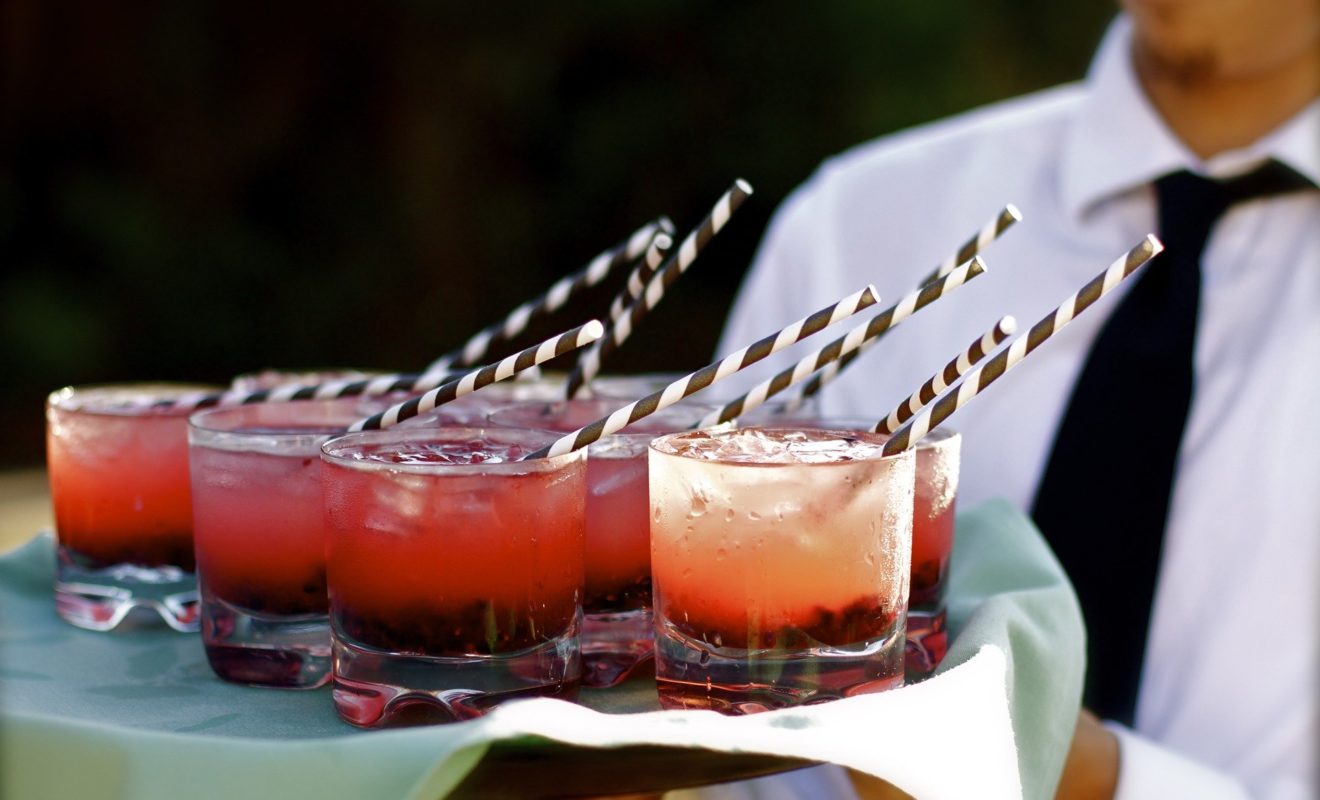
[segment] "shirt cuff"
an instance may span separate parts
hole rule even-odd
[[[1105,726],[1118,737],[1120,749],[1120,766],[1118,782],[1114,800],[1148,800],[1152,798],[1193,797],[1203,800],[1246,800],[1248,796],[1240,783],[1225,773],[1209,768],[1139,735],[1128,728],[1106,720]]]

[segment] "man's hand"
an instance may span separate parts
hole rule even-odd
[[[1112,800],[1117,787],[1119,768],[1119,744],[1116,736],[1102,725],[1092,713],[1084,708],[1080,711],[1073,739],[1056,794],[1057,800]]]

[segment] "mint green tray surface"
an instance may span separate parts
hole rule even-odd
[[[570,746],[531,737],[484,736],[472,723],[372,732],[359,731],[338,720],[328,690],[286,691],[244,687],[219,681],[208,667],[199,638],[158,629],[96,634],[75,628],[58,619],[52,602],[53,538],[45,533],[0,559],[0,796],[8,798],[296,798],[416,798],[444,796],[484,759],[498,759],[501,748],[537,746],[568,752]],[[1052,797],[1075,724],[1084,666],[1082,620],[1066,577],[1031,522],[1005,502],[989,502],[959,516],[949,590],[951,646],[941,672],[970,659],[983,645],[994,644],[1007,655],[1009,703],[1024,797]],[[657,710],[654,682],[643,678],[610,690],[585,690],[579,702],[606,714]],[[694,758],[735,760],[735,754],[693,750]]]

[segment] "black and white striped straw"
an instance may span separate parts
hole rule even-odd
[[[511,340],[523,332],[533,319],[553,313],[566,304],[570,298],[585,289],[597,285],[616,269],[639,258],[657,235],[673,225],[665,217],[641,226],[623,242],[600,253],[582,269],[560,279],[544,293],[519,305],[500,322],[487,327],[469,338],[465,344],[431,363],[426,370],[426,374],[451,372],[456,368],[480,364],[494,345]]]
[[[803,358],[792,368],[783,372],[720,410],[720,421],[727,421],[750,411],[776,394],[800,383],[808,374],[815,373],[788,404],[788,410],[795,410],[837,375],[890,330],[916,312],[984,273],[987,268],[981,257],[974,257],[968,263],[906,295],[897,303],[874,317],[866,325],[855,328],[816,353]],[[761,397],[758,390],[766,393]]]
[[[808,316],[724,358],[673,382],[661,390],[631,403],[525,457],[526,459],[557,456],[580,449],[651,414],[668,407],[722,379],[810,336],[824,328],[853,315],[879,301],[873,286],[868,287]]]
[[[652,240],[642,259],[628,276],[626,284],[612,300],[609,310],[609,323],[613,324],[627,311],[629,306],[640,297],[648,282],[663,263],[666,255],[673,244],[671,236],[666,233],[658,233]],[[592,344],[594,349],[599,344]]]
[[[391,427],[401,421],[432,410],[438,406],[510,377],[597,340],[604,334],[603,325],[596,319],[552,337],[537,345],[527,348],[496,363],[482,367],[443,384],[423,394],[393,406],[384,411],[358,421],[349,427],[349,431],[373,430]]]
[[[756,409],[778,394],[800,384],[810,376],[833,365],[850,363],[860,351],[868,347],[908,316],[943,295],[930,292],[916,304],[910,302],[915,292],[874,317],[865,324],[854,327],[844,335],[802,358],[791,367],[758,384],[741,396],[708,414],[691,427],[695,429],[706,428],[735,419]],[[985,272],[984,262],[977,258],[945,277],[942,287],[946,292]],[[803,398],[800,394],[796,400],[796,406],[800,406]]]
[[[966,374],[957,385],[943,393],[937,400],[896,429],[884,447],[884,454],[892,455],[915,446],[927,434],[1024,358],[1086,309],[1115,288],[1139,268],[1164,249],[1162,243],[1153,235],[1148,235],[1142,242],[1110,265],[1106,271],[1093,279],[1038,322],[1025,334],[1018,337],[1006,348]],[[1140,391],[1141,387],[1132,387],[1132,391]]]
[[[980,253],[1015,223],[1021,221],[1022,215],[1015,205],[1010,203],[1003,208],[994,219],[988,222],[973,236],[966,241],[956,252],[951,254],[932,272],[919,281],[917,287],[923,286],[948,274],[959,265],[964,263]]]
[[[874,433],[890,434],[902,424],[935,400],[938,396],[1016,331],[1016,319],[1011,316],[1004,316],[990,329],[928,380],[874,427]]]
[[[564,396],[571,398],[577,396],[591,379],[599,373],[603,361],[627,340],[638,323],[663,297],[665,292],[687,270],[710,241],[728,222],[732,215],[752,193],[752,188],[745,180],[739,179],[717,201],[709,215],[684,238],[676,253],[672,253],[646,284],[644,291],[608,329],[607,334],[598,345],[585,353],[568,377]]]

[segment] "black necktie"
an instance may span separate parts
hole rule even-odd
[[[1201,280],[1199,261],[1215,222],[1233,203],[1311,187],[1309,180],[1272,160],[1255,171],[1228,181],[1216,182],[1182,170],[1155,181],[1160,235],[1167,250],[1154,260],[1100,331],[1074,388],[1035,499],[1033,515],[1074,584],[1087,625],[1087,669],[1084,700],[1098,715],[1132,724],[1175,467],[1194,386],[1193,353]],[[1134,423],[1140,426],[1140,437],[1119,436]]]

